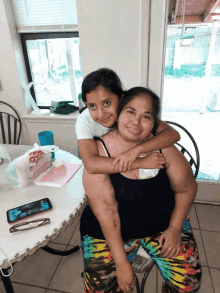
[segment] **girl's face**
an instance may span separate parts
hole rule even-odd
[[[141,141],[149,136],[154,126],[153,109],[151,99],[148,95],[144,96],[140,96],[136,97],[127,104],[123,109],[118,119],[118,131],[120,135],[125,141],[132,142],[136,143]]]
[[[108,91],[108,90],[101,86],[99,86],[94,90],[86,95],[86,103],[90,113],[93,120],[105,127],[110,128],[112,127],[115,122],[117,118],[117,111],[119,104],[119,100],[118,96]]]

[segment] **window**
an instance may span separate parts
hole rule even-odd
[[[185,20],[184,31],[182,25],[183,13],[182,4],[177,11],[176,23],[172,25],[170,20],[173,16],[173,10],[172,1],[152,0],[151,4],[149,66],[148,86],[158,94],[162,100],[162,120],[175,122],[180,124],[186,128],[192,135],[196,141],[200,152],[200,169],[197,180],[215,183],[220,183],[220,173],[219,169],[220,155],[219,156],[220,141],[218,133],[218,127],[220,120],[220,72],[220,22],[216,22],[212,17],[220,17],[219,11],[214,11],[216,7],[207,2],[200,5],[195,2],[192,6],[188,5],[186,9],[187,16]]]
[[[73,101],[75,105],[78,105],[78,95],[81,91],[82,77],[82,71],[80,53],[80,46],[78,32],[65,32],[63,33],[51,33],[29,34],[21,34],[21,38],[29,82],[34,82],[34,87],[31,88],[31,93],[35,100],[39,108],[47,108],[51,105],[51,101]]]
[[[75,105],[78,105],[78,95],[81,91],[82,77],[82,71],[80,51],[80,44],[78,30],[78,20],[77,15],[76,0],[11,0],[13,11],[18,33],[20,34],[28,77],[29,82],[33,82],[31,89],[31,93],[39,108],[49,108],[51,105],[51,101],[73,101]]]

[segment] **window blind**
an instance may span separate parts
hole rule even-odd
[[[18,33],[43,32],[47,31],[51,32],[64,31],[77,31],[78,27],[76,0],[11,0],[12,6]]]

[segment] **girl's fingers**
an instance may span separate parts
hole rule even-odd
[[[126,170],[126,164],[127,163],[123,162],[123,171],[125,174]]]
[[[123,172],[123,161],[120,160],[119,163],[119,171],[122,172]]]
[[[117,163],[119,159],[116,158],[113,162],[112,165],[114,168]]]

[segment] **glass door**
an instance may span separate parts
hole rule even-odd
[[[162,104],[161,119],[164,121],[172,121],[180,124],[186,128],[192,135],[197,142],[200,154],[201,163],[200,170],[197,180],[205,183],[220,183],[220,134],[219,136],[220,119],[220,21],[216,19],[218,16],[220,20],[220,7],[211,6],[210,1],[197,1],[181,0],[177,1],[173,0],[149,0],[150,6],[150,34],[148,57],[148,76],[147,83],[148,87],[157,93],[161,99]],[[186,16],[183,15],[183,5],[185,1],[185,6]],[[177,10],[175,5],[178,3],[179,5]],[[212,13],[212,8],[217,10]],[[184,16],[184,27],[182,22]],[[215,19],[211,18],[213,14]]]
[[[167,29],[166,48],[164,77],[162,111],[162,120],[167,120],[174,121],[182,125],[189,130],[195,139],[199,148],[201,160],[200,170],[197,179],[211,181],[220,181],[220,158],[219,154],[220,144],[220,137],[219,133],[220,121],[220,24],[217,22],[205,25],[193,24],[186,24],[183,35],[181,26],[168,25]]]

